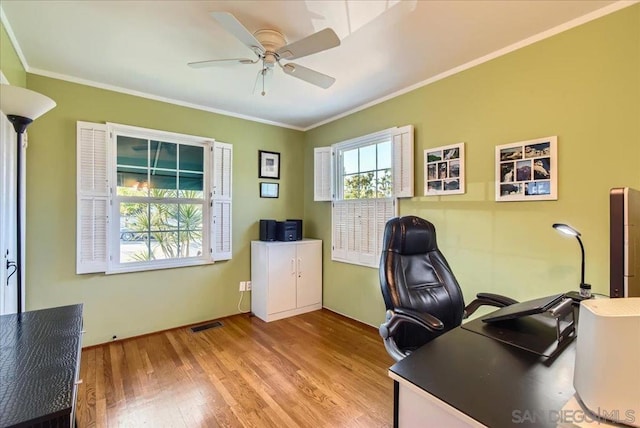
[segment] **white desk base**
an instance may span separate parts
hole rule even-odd
[[[399,386],[398,409],[398,428],[412,428],[426,426],[454,428],[475,427],[486,427],[484,425],[437,398],[401,377],[389,370],[388,374],[393,380],[397,381]]]
[[[479,422],[394,373],[389,370],[388,374],[393,380],[398,382],[398,428],[430,427],[464,428],[471,427],[487,427]],[[574,395],[560,411],[563,419],[557,424],[557,428],[598,427],[606,428],[611,427],[624,427],[624,425],[611,423],[607,423],[588,416],[587,412]],[[526,415],[521,414],[517,416],[526,419]]]

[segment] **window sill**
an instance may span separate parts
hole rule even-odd
[[[137,272],[158,270],[205,265],[214,264],[214,260],[194,259],[181,260],[178,264],[175,260],[167,261],[159,261],[136,264],[120,264],[109,267],[106,273],[107,275]]]
[[[376,263],[368,264],[364,262],[355,261],[351,260],[332,257],[331,261],[342,263],[355,265],[364,267],[373,268],[379,268],[379,263]]]

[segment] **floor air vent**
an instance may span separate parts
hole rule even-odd
[[[195,333],[195,332],[199,332],[205,330],[222,327],[223,325],[222,323],[218,321],[214,321],[214,322],[209,323],[193,327],[191,327],[191,331]]]

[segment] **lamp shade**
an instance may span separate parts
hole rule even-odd
[[[571,226],[564,224],[555,223],[552,227],[562,233],[567,235],[572,236],[578,237],[581,236],[580,232],[579,232],[571,227]]]
[[[0,110],[6,115],[18,116],[34,120],[41,116],[56,106],[56,103],[50,98],[37,92],[27,89],[21,87],[4,84],[0,84]]]

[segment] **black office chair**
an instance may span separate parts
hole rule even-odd
[[[444,333],[460,325],[464,319],[484,305],[503,307],[518,302],[507,297],[486,293],[480,293],[475,300],[465,307],[462,293],[457,281],[444,257],[437,247],[435,226],[428,221],[414,216],[392,218],[386,223],[379,271],[381,287],[386,307],[386,321],[381,325],[379,330],[388,353],[398,362],[414,350]]]

